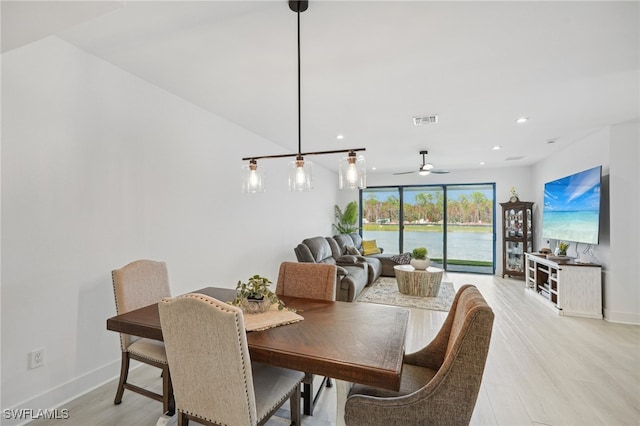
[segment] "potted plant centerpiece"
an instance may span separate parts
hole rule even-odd
[[[286,309],[293,310],[285,306],[284,302],[279,299],[268,287],[272,282],[267,278],[255,275],[248,279],[247,284],[239,280],[236,288],[237,292],[236,298],[230,304],[240,307],[244,312],[249,314],[265,312],[270,309],[271,305],[278,304],[278,310]]]
[[[425,247],[419,247],[413,249],[412,254],[412,258],[410,264],[414,269],[419,270],[426,270],[430,265],[430,260],[427,256],[428,252]]]
[[[566,256],[567,254],[567,249],[569,248],[569,244],[565,242],[560,242],[558,246],[558,255],[561,256]]]

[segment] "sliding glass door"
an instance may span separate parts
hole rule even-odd
[[[385,253],[399,254],[400,240],[400,223],[399,219],[401,215],[400,206],[400,188],[376,188],[361,191],[361,218],[362,236],[364,240],[376,240],[377,246],[383,248]]]
[[[444,217],[444,188],[439,186],[402,187],[404,212],[403,231],[403,245],[404,251],[409,252],[418,247],[425,247],[428,251],[428,255],[432,262],[433,266],[442,267],[445,252],[444,245],[443,221]]]
[[[361,191],[361,218],[362,236],[364,240],[376,240],[379,247],[383,247],[385,253],[397,254],[411,251],[417,247],[427,247],[433,265],[450,271],[488,273],[493,274],[495,270],[495,184],[470,184],[468,185],[432,185],[368,188]]]
[[[453,185],[447,187],[447,230],[446,235],[447,247],[446,270],[456,272],[475,272],[494,273],[494,216],[494,191],[491,185]]]

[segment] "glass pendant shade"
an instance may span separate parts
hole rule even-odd
[[[265,175],[263,169],[258,169],[256,160],[251,160],[249,164],[242,167],[243,171],[242,176],[242,192],[252,194],[256,193],[265,192],[266,188],[266,182]]]
[[[295,192],[309,191],[313,188],[312,183],[312,163],[309,161],[304,161],[302,157],[298,156],[295,161],[289,162],[289,190]]]
[[[364,156],[356,156],[355,152],[350,152],[348,156],[341,159],[339,166],[339,188],[353,190],[366,188],[366,169]]]

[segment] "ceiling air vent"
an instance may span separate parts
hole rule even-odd
[[[418,117],[413,117],[413,124],[417,126],[422,125],[430,124],[434,124],[438,123],[438,115],[432,115],[428,116]]]
[[[513,157],[508,157],[504,160],[507,161],[513,161],[520,160],[526,157],[524,156],[511,156]]]

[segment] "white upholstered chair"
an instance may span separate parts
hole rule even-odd
[[[336,297],[337,268],[334,264],[312,263],[281,262],[276,289],[276,295],[335,301]],[[306,374],[303,383],[303,413],[312,416],[315,404],[325,386],[332,387],[331,378],[324,377],[316,394],[313,390],[314,374]]]
[[[242,310],[238,308],[208,296],[194,293],[174,298],[163,299],[159,304],[160,319],[173,381],[178,424],[186,426],[190,420],[209,425],[219,424],[249,426],[265,423],[289,397],[292,424],[300,426],[300,385],[305,373],[258,363],[252,363],[249,354]]]
[[[159,401],[163,402],[163,412],[173,411],[171,376],[169,370],[163,342],[128,335],[121,332],[120,336],[122,357],[120,378],[114,404],[121,404],[125,389],[130,390]],[[170,296],[167,268],[165,263],[149,260],[137,260],[111,272],[117,313],[118,315],[159,302],[164,297]],[[132,359],[151,365],[162,370],[163,390],[162,395],[128,382],[129,364]]]

